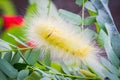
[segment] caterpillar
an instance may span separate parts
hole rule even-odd
[[[44,49],[50,49],[51,55],[51,57],[55,60],[62,60],[66,62],[67,63],[71,63],[75,62],[79,64],[80,64],[81,61],[90,65],[102,76],[104,76],[104,73],[103,75],[102,70],[103,68],[98,60],[97,54],[98,55],[100,51],[100,50],[96,45],[94,41],[94,32],[93,32],[89,29],[87,29],[81,30],[81,28],[77,26],[72,24],[69,22],[67,22],[63,19],[57,14],[57,11],[55,12],[56,9],[55,8],[51,8],[54,10],[54,15],[51,13],[48,17],[46,12],[45,14],[43,10],[41,13],[42,14],[33,14],[34,18],[33,16],[30,21],[27,26],[28,26],[27,30],[27,34],[28,38],[29,39],[36,43],[38,48],[44,47]],[[37,12],[39,12],[38,10]],[[53,7],[53,4],[52,5]]]
[[[38,43],[40,45],[38,46],[43,46],[43,45],[48,48],[48,47],[52,50],[59,50],[58,52],[62,51],[61,53],[65,52],[64,53],[65,56],[65,54],[69,55],[69,54],[73,56],[75,56],[82,60],[83,59],[84,59],[88,56],[93,55],[98,51],[97,48],[94,47],[94,43],[92,43],[90,42],[94,39],[92,39],[92,35],[89,33],[88,29],[87,29],[83,31],[78,33],[79,32],[74,32],[76,31],[73,26],[74,25],[66,24],[66,23],[62,21],[60,22],[53,20],[50,18],[49,19],[45,18],[41,18],[41,19],[36,21],[38,22],[34,24],[29,31],[33,31],[28,33],[33,33],[31,34],[30,35],[31,39],[33,39],[33,41]],[[37,36],[33,38],[32,36]],[[68,26],[70,27],[65,27]],[[78,26],[77,28],[79,28]],[[90,35],[87,35],[88,34]]]

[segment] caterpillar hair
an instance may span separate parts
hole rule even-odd
[[[47,16],[47,13],[38,9],[37,14],[33,14],[33,16],[27,26],[28,27],[27,30],[28,39],[29,39],[36,43],[38,48],[44,47],[44,49],[50,49],[51,53],[51,58],[52,56],[53,60],[62,60],[68,63],[72,63],[75,62],[79,64],[80,64],[81,61],[90,65],[102,76],[105,76],[102,74],[102,70],[103,68],[98,60],[97,54],[98,55],[100,51],[100,50],[96,45],[96,43],[94,41],[94,33],[89,29],[87,29],[81,30],[81,28],[68,22],[67,22],[59,17],[59,16],[56,9],[53,4],[51,4],[52,8],[50,9],[55,10],[48,15],[50,16]],[[46,6],[42,4],[44,3],[38,3],[41,4],[44,6]],[[46,8],[44,7],[43,7],[41,8]],[[46,1],[48,0],[44,0]]]

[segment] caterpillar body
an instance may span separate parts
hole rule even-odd
[[[98,60],[97,54],[98,55],[100,51],[100,50],[95,44],[93,41],[94,41],[94,34],[91,30],[87,29],[81,30],[81,28],[68,22],[67,22],[59,17],[56,11],[53,16],[52,12],[48,17],[47,14],[42,11],[40,15],[39,12],[37,15],[33,13],[34,17],[32,17],[30,21],[27,25],[28,26],[27,31],[28,39],[33,41],[33,42],[37,44],[37,47],[44,47],[44,49],[50,49],[51,53],[51,57],[55,60],[62,60],[66,62],[67,63],[71,63],[75,62],[79,64],[80,64],[81,61],[90,65],[103,77],[105,75],[102,72],[102,70],[103,68]],[[54,8],[51,9],[55,10],[55,9],[52,3],[51,7],[52,5]],[[39,3],[44,6],[46,6],[42,4],[44,3]],[[46,1],[48,0],[44,0]]]
[[[48,18],[42,18],[42,20],[38,20],[37,23],[35,23],[33,27],[32,25],[29,31],[33,31],[28,33],[33,33],[28,36],[35,42],[39,44],[39,46],[45,46],[47,49],[48,47],[52,50],[50,51],[54,50],[58,50],[55,54],[57,55],[63,53],[62,55],[64,54],[68,55],[75,56],[82,60],[83,59],[87,58],[87,56],[94,55],[95,55],[95,54],[97,50],[98,49],[94,47],[94,43],[91,43],[92,39],[92,35],[86,31],[88,31],[89,30],[84,30],[84,31],[77,33],[79,32],[75,32],[76,30],[72,28],[76,28],[72,26],[74,25],[67,24],[66,25],[63,21],[59,22],[55,20],[50,19],[52,18],[46,19]],[[33,39],[32,35],[35,36]],[[68,27],[65,26],[70,26]],[[79,28],[78,26],[77,28]],[[90,35],[87,35],[88,34]]]

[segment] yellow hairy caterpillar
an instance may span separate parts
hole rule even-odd
[[[34,16],[34,18],[33,16],[28,24],[27,22],[28,26],[27,30],[28,38],[28,39],[33,41],[33,42],[37,44],[37,47],[44,47],[44,49],[50,49],[51,55],[51,56],[53,59],[54,60],[62,60],[68,63],[72,63],[75,62],[79,64],[80,64],[81,61],[88,64],[89,65],[93,67],[96,71],[98,73],[102,76],[104,76],[104,74],[102,74],[102,70],[103,68],[98,60],[98,58],[97,56],[100,51],[101,50],[97,47],[96,46],[94,40],[94,34],[91,30],[87,29],[81,30],[80,27],[77,26],[65,21],[59,17],[55,8],[53,4],[51,5],[51,10],[54,10],[47,17],[47,13],[38,9],[38,13],[37,15],[33,14]],[[39,9],[43,8],[42,10],[47,7],[44,6],[43,3],[40,3],[42,7]],[[48,0],[44,0],[46,1]]]
[[[75,27],[72,25],[64,23],[66,22],[60,21],[62,22],[56,22],[58,21],[51,19],[53,18],[49,18],[45,17],[47,18],[36,19],[38,21],[34,23],[29,30],[29,31],[33,31],[28,33],[32,33],[28,36],[35,42],[38,43],[39,46],[46,46],[44,47],[49,48],[54,51],[54,50],[58,52],[54,53],[57,55],[62,53],[62,55],[69,55],[74,56],[79,58],[77,59],[82,59],[80,60],[87,58],[87,56],[90,56],[95,55],[98,50],[98,48],[94,46],[94,43],[91,43],[93,39],[92,38],[91,32],[90,34],[87,28],[86,30],[85,30],[81,32],[77,32],[76,28],[79,29],[81,28],[77,27],[79,26]]]
[[[58,47],[60,49],[66,51],[64,52],[68,52],[73,55],[78,56],[81,58],[85,58],[83,57],[87,56],[88,53],[95,50],[96,49],[92,46],[88,44],[82,45],[81,39],[80,39],[76,37],[68,35],[71,33],[66,31],[65,33],[61,33],[63,32],[59,30],[54,27],[54,25],[42,24],[40,24],[36,26],[35,31],[39,38],[40,37],[42,39],[51,46]],[[92,54],[94,54],[93,52]]]
[[[80,64],[81,61],[88,64],[92,64],[92,67],[98,71],[101,75],[103,75],[101,71],[102,67],[99,62],[97,56],[100,50],[97,46],[96,48],[94,41],[93,43],[93,33],[88,29],[82,30],[84,31],[78,31],[81,29],[77,26],[75,26],[69,23],[65,23],[65,21],[56,21],[59,19],[54,19],[50,17],[42,17],[40,18],[38,17],[34,19],[36,21],[31,21],[34,23],[30,25],[28,29],[28,35],[29,39],[36,43],[38,47],[44,47],[44,49],[50,49],[51,53],[51,58],[52,56],[53,60],[62,60],[66,62],[67,63],[71,63],[75,62],[79,64]]]

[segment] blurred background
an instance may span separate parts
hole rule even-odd
[[[109,7],[112,15],[117,27],[118,27],[118,28],[120,32],[120,0],[109,0]],[[60,8],[68,10],[75,13],[79,13],[80,9],[81,10],[76,4],[75,6],[75,2],[74,4],[75,0],[53,0],[53,1],[57,7],[58,8]],[[15,5],[15,6],[17,9],[18,14],[20,15],[24,15],[25,14],[25,10],[26,10],[28,4],[28,0],[12,0]]]
[[[5,15],[4,19],[5,18],[6,20],[6,15],[10,14],[14,15],[13,14],[21,16],[22,17],[17,17],[18,20],[19,18],[19,22],[15,22],[15,20],[12,21],[16,23],[16,25],[14,26],[21,24],[22,21],[24,21],[20,18],[22,18],[23,15],[24,17],[28,4],[29,6],[28,0],[0,0],[0,17]],[[81,8],[79,6],[75,5],[75,0],[53,0],[53,1],[59,10],[60,8],[76,13],[80,13]],[[119,11],[120,7],[120,1],[118,0],[109,0],[109,7],[114,20],[117,27],[120,32],[120,9]],[[5,1],[7,1],[11,3],[12,4],[14,5],[10,6],[9,5],[11,4],[7,3],[7,6],[2,7],[2,5],[3,5]],[[12,11],[8,11],[10,12],[6,11],[3,11],[3,8],[7,9],[11,9],[14,8],[14,10]],[[2,28],[1,30],[0,28],[0,34],[4,29],[6,28]],[[2,23],[1,18],[0,19],[0,23]],[[7,26],[8,29],[9,25],[7,25]],[[6,26],[6,25],[2,25],[2,26]],[[8,17],[7,18],[8,20]]]

